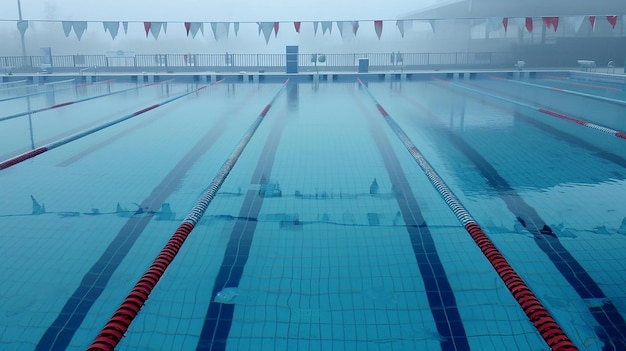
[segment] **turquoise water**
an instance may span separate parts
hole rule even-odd
[[[195,349],[202,338],[208,308],[212,303],[234,307],[225,343],[226,350],[447,350],[462,349],[465,341],[471,350],[547,350],[545,342],[472,240],[356,82],[291,82],[267,115],[200,222],[162,278],[119,345],[119,350]],[[4,349],[86,349],[185,217],[247,129],[280,88],[282,83],[242,84],[225,81],[84,138],[74,141],[0,172],[0,236],[0,300],[0,346]],[[369,82],[369,90],[399,124],[580,349],[601,350],[609,338],[600,336],[593,309],[611,304],[622,318],[626,313],[626,229],[622,224],[626,196],[623,139],[558,120],[529,109],[433,81]],[[195,84],[176,83],[157,85],[31,115],[34,147],[139,110],[195,88]],[[603,292],[603,297],[580,297],[581,286],[573,286],[540,246],[542,241],[518,220],[518,211],[507,206],[503,189],[498,190],[485,177],[487,170],[496,174],[553,229],[558,241]],[[626,125],[612,105],[564,95],[542,101],[543,92],[501,81],[475,80],[457,83],[536,105],[591,120],[624,131]],[[0,154],[8,158],[32,148],[28,116],[0,122]],[[432,238],[432,245],[423,244],[441,263],[417,264],[401,202],[415,199],[424,222],[417,221],[419,236]],[[32,109],[134,86],[115,82],[66,90],[31,98]],[[119,264],[106,273],[108,281],[97,285],[101,294],[86,306],[70,310],[67,303],[84,285],[94,265],[104,259]],[[234,231],[250,237],[244,264],[230,270],[230,276],[240,274],[237,286],[216,287]],[[121,256],[101,257],[112,242],[118,248],[144,218],[145,226]],[[60,315],[78,316],[51,340],[44,338]],[[1,102],[3,116],[24,111],[28,101],[18,99]],[[430,289],[432,274],[448,281],[450,288]],[[567,89],[603,94],[602,89],[568,84]],[[453,344],[441,328],[461,324],[463,330],[452,330]],[[33,214],[32,196],[45,207],[45,213]],[[443,310],[433,303],[434,295],[447,301]],[[261,204],[252,216],[247,198]],[[555,82],[546,78],[532,83],[549,85]],[[562,106],[587,106],[571,112]],[[219,328],[214,339],[224,347]],[[404,176],[409,188],[397,185]]]

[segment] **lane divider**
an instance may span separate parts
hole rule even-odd
[[[5,98],[0,99],[0,102],[19,99],[26,97],[47,94],[72,89],[79,87],[81,87],[105,83],[109,83],[115,80],[116,79],[109,79],[111,80],[107,80],[89,83],[79,84],[72,86],[69,87],[56,89],[52,91],[46,90],[48,91],[41,91],[22,95]],[[21,88],[23,87],[16,87],[13,89]]]
[[[489,78],[507,82],[530,86],[548,90],[556,91],[578,96],[599,100],[621,105],[626,105],[626,101],[622,100],[605,97],[580,92],[561,88],[546,86],[538,84],[516,80],[509,79],[490,75]]]
[[[41,83],[28,85],[16,87],[6,88],[0,89],[0,92],[11,90],[27,88],[43,86],[49,86],[54,85],[67,83],[75,81],[75,79],[67,79],[69,80],[55,81],[56,82]]]
[[[116,80],[116,78],[112,78],[114,79],[110,79],[99,81],[87,83],[76,84],[74,87],[82,87],[96,85],[106,83],[110,83]]]
[[[173,81],[175,79],[170,79],[165,81],[152,83],[121,90],[99,95],[92,96],[72,101],[65,102],[25,112],[18,113],[10,116],[0,117],[0,122],[31,114],[37,113],[50,110],[57,108],[62,107],[95,99],[122,93],[147,87],[159,84],[163,84],[168,83]]]
[[[18,81],[13,81],[0,83],[0,86],[14,84],[19,84],[27,82],[27,80],[22,80]]]
[[[554,117],[586,127],[600,131],[604,133],[609,134],[622,139],[626,139],[626,133],[622,131],[617,130],[593,123],[543,108],[539,107],[490,93],[486,92],[486,91],[469,87],[455,83],[433,76],[432,79],[438,81],[445,82],[459,88],[477,93],[477,94],[486,95],[496,99],[514,104]]]
[[[471,215],[411,141],[401,128],[378,102],[363,82],[357,78],[360,85],[375,104],[378,110],[396,135],[402,142],[417,163],[457,218],[463,225],[474,241],[489,261],[535,327],[552,350],[577,350],[577,348],[523,280],[515,271],[502,254],[484,232]]]
[[[96,337],[87,350],[113,350],[117,346],[156,285],[177,254],[189,235],[203,215],[250,140],[276,100],[285,89],[289,81],[288,78],[279,90],[251,125],[244,136],[229,156],[205,191],[153,262],[150,267],[139,280],[110,319]]]
[[[8,168],[45,152],[81,138],[127,120],[156,108],[162,106],[186,96],[205,89],[206,85],[174,97],[157,104],[152,105],[122,117],[95,127],[86,130],[48,144],[30,151],[4,161],[0,163],[0,170]]]
[[[557,80],[564,83],[579,86],[588,87],[605,90],[619,91],[623,91],[624,90],[616,87],[609,86],[593,84],[577,82],[571,81],[570,78],[566,77],[562,77],[550,75],[543,75],[542,78],[543,78],[551,80]]]

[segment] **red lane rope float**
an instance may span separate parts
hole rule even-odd
[[[626,139],[626,133],[593,123],[543,108],[535,106],[518,101],[493,94],[480,90],[450,82],[444,80],[433,76],[433,80],[445,82],[461,89],[468,90],[482,95],[486,95],[499,100],[505,101],[510,103],[528,108],[553,117],[559,118],[566,121],[575,123],[582,126],[590,128],[615,136],[619,138]]]
[[[183,244],[202,216],[237,161],[239,157],[270,109],[274,101],[285,89],[289,81],[288,78],[283,85],[251,125],[246,133],[230,155],[208,187],[187,216],[183,221],[149,268],[139,280],[89,347],[88,350],[113,350],[121,340],[132,322],[169,265],[178,253]]]
[[[357,77],[359,83],[374,102],[378,110],[415,160],[457,218],[464,226],[467,231],[498,274],[530,320],[548,345],[553,350],[577,350],[577,348],[527,285],[516,272],[458,199],[400,127],[377,101],[363,82]]]
[[[4,161],[0,163],[0,171],[50,150],[86,136],[111,126],[122,122],[136,116],[184,97],[202,90],[208,86],[201,86],[201,87],[166,100],[158,104],[155,104],[117,119],[84,131],[56,141],[39,148],[30,151]],[[222,80],[210,84],[212,85],[224,81]]]

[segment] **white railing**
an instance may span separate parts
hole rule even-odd
[[[138,55],[131,57],[108,57],[104,55],[66,55],[52,56],[50,71],[56,72],[76,72],[97,67],[99,72],[140,71],[174,71],[178,72],[197,71],[235,72],[244,70],[251,71],[284,71],[286,64],[286,54],[190,54],[160,54]],[[327,70],[348,71],[357,69],[360,58],[368,58],[370,71],[396,69],[419,69],[455,67],[461,68],[494,67],[513,67],[515,61],[511,53],[501,52],[492,52],[418,53],[360,53],[344,54],[306,53],[299,54],[298,63],[301,71]],[[41,67],[45,58],[41,56],[0,56],[0,67],[9,69],[13,72],[35,72]]]

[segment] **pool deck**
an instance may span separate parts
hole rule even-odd
[[[435,75],[443,78],[466,79],[472,79],[477,76],[490,75],[500,75],[517,78],[527,78],[536,76],[537,74],[546,73],[574,76],[579,79],[590,79],[620,84],[626,84],[626,75],[623,68],[617,67],[609,72],[601,68],[594,71],[585,71],[577,67],[563,67],[553,68],[504,69],[475,69],[471,68],[463,69],[435,70],[397,70],[358,72],[355,67],[354,71],[336,70],[301,71],[297,73],[288,73],[276,71],[242,71],[236,72],[202,71],[176,72],[158,71],[116,72],[112,71],[100,72],[25,73],[15,73],[11,75],[0,75],[0,82],[8,82],[20,80],[26,78],[34,83],[42,83],[66,79],[77,79],[87,83],[119,77],[127,78],[133,81],[151,82],[160,81],[164,78],[179,78],[199,82],[214,82],[223,78],[230,82],[257,82],[265,80],[284,80],[288,78],[299,81],[325,81],[354,79],[358,76],[366,80],[406,80],[421,76],[425,77]]]

